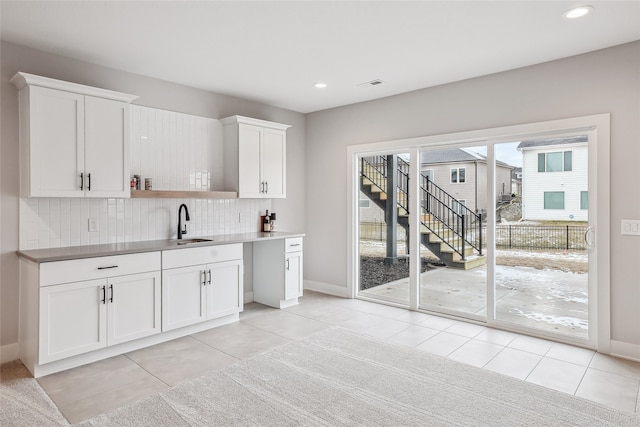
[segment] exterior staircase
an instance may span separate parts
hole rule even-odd
[[[434,183],[425,175],[421,175],[420,193],[421,197],[421,222],[420,226],[421,244],[428,249],[448,267],[466,270],[486,264],[486,257],[482,253],[482,220],[480,215],[470,210]],[[389,183],[387,169],[387,155],[361,158],[360,173],[360,190],[386,213],[388,196],[387,187]],[[397,223],[409,233],[409,164],[398,156],[395,181],[397,186],[396,195]]]

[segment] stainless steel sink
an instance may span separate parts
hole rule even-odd
[[[172,240],[172,242],[177,244],[178,245],[184,245],[196,243],[210,242],[214,240],[211,239],[197,238],[194,238],[190,239],[180,239]]]

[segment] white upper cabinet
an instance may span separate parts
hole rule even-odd
[[[291,126],[282,124],[239,116],[233,116],[221,120],[224,127],[224,179],[225,189],[238,192],[238,198],[286,198],[286,129]]]
[[[130,95],[18,72],[11,80],[19,90],[20,116],[20,138],[21,196],[26,197],[129,197],[129,104],[137,97]]]

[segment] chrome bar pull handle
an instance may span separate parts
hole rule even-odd
[[[208,271],[208,284],[211,285],[212,281],[212,273],[210,268]]]
[[[101,302],[102,304],[106,304],[106,286],[103,285],[101,288],[102,293],[102,297]]]
[[[593,249],[595,246],[595,230],[594,226],[589,226],[586,231],[584,237],[584,239],[588,249]],[[593,239],[590,238],[590,236],[593,236]]]

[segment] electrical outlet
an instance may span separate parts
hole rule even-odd
[[[239,223],[243,223],[245,220],[245,216],[243,212],[239,212],[238,219]]]
[[[621,220],[621,234],[624,235],[635,235],[640,236],[640,220],[623,220],[625,219]]]
[[[94,232],[98,231],[98,222],[96,218],[89,218],[88,221],[88,231],[90,232]]]

